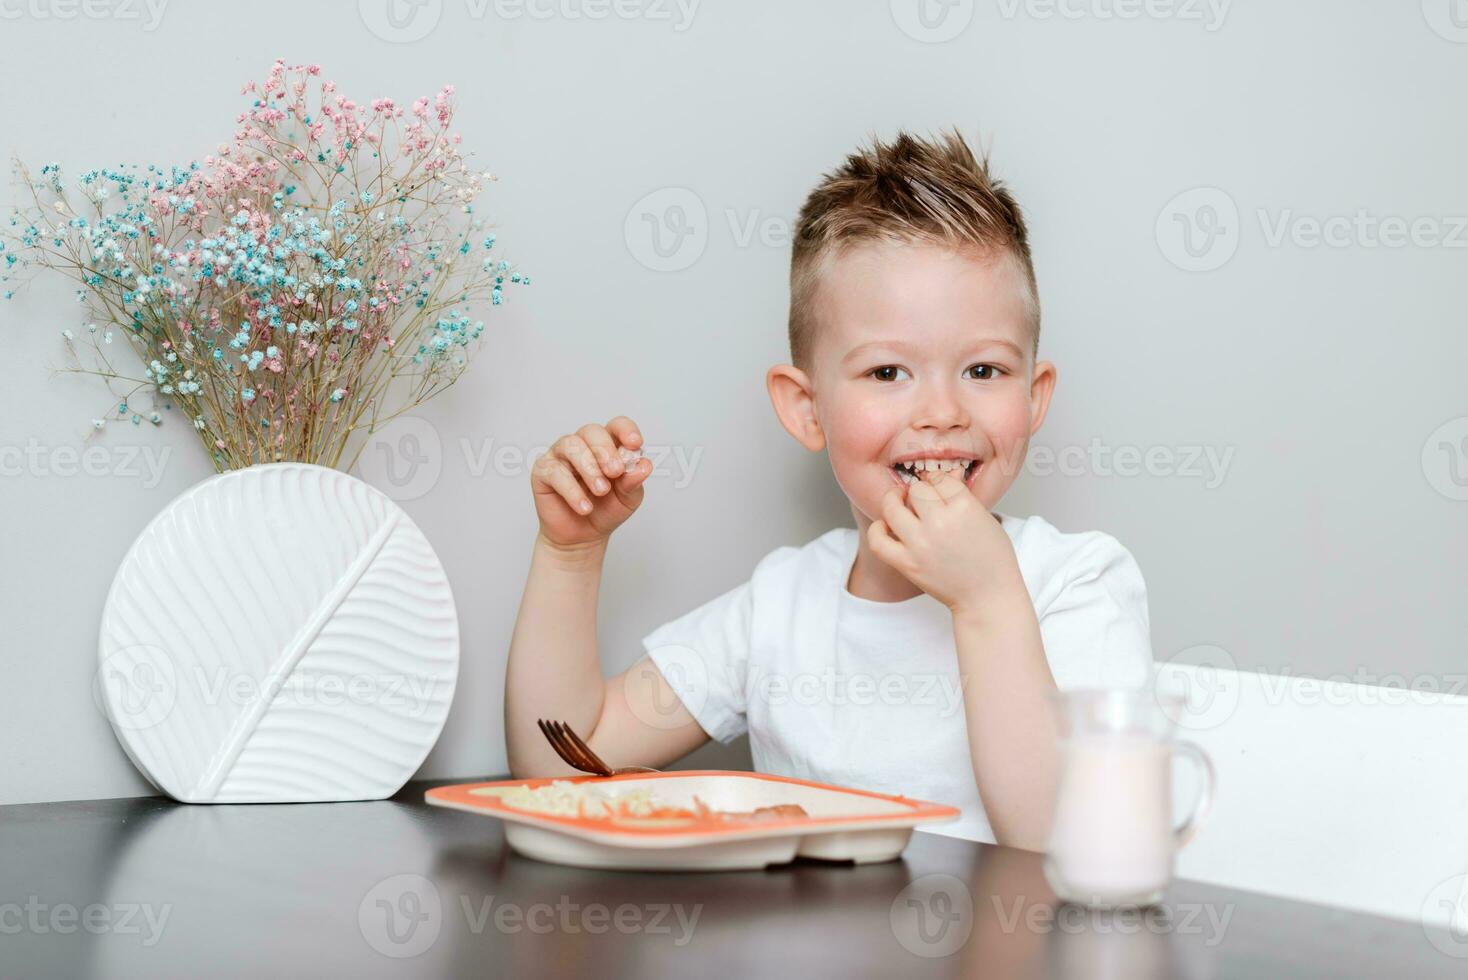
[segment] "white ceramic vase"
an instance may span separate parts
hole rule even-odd
[[[442,730],[457,680],[459,623],[446,574],[423,533],[393,501],[371,486],[341,471],[305,463],[262,464],[208,478],[174,500],[140,534],[117,571],[102,617],[95,694],[129,757],[152,784],[176,800],[199,803],[376,800],[394,794],[421,764]]]

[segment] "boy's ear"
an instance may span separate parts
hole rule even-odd
[[[1052,362],[1043,361],[1036,363],[1031,382],[1031,410],[1032,416],[1030,433],[1032,437],[1040,428],[1047,413],[1057,379],[1057,370]]]
[[[807,374],[795,366],[782,364],[773,367],[767,372],[766,383],[773,407],[783,427],[798,441],[810,451],[817,452],[825,448],[825,437],[816,414],[813,387]]]

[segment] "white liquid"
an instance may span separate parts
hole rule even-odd
[[[1175,847],[1171,816],[1171,750],[1168,744],[1138,733],[1083,734],[1062,743],[1056,808],[1047,860],[1052,885],[1067,900],[1118,905],[1152,900],[1170,881]]]

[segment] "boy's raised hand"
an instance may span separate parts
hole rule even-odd
[[[555,547],[574,548],[601,543],[639,507],[644,495],[643,483],[654,467],[644,456],[625,464],[618,449],[641,450],[643,438],[633,421],[620,415],[604,425],[588,424],[556,441],[546,453],[536,458],[531,468],[531,485],[542,538]]]
[[[883,496],[881,519],[873,521],[867,532],[872,551],[916,586],[956,612],[980,609],[989,599],[1025,591],[1012,543],[998,520],[965,485],[948,471],[926,471],[920,481],[903,488],[894,487]]]

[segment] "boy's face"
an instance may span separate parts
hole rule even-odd
[[[1018,262],[1006,253],[986,257],[933,245],[880,243],[859,246],[827,261],[811,303],[816,325],[809,376],[789,365],[773,368],[767,381],[783,423],[809,449],[827,448],[836,479],[857,512],[869,521],[880,516],[883,493],[909,481],[894,464],[912,459],[956,456],[969,462],[959,474],[989,511],[1011,486],[1024,460],[1030,438],[1043,421],[1055,379],[1054,365],[1033,361],[1027,285]]]

